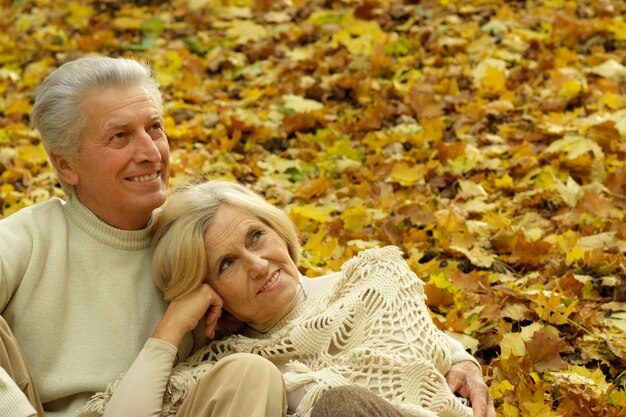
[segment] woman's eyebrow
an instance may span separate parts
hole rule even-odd
[[[251,241],[253,234],[261,227],[257,224],[250,224],[247,229],[245,235],[245,243],[247,247],[251,242]]]

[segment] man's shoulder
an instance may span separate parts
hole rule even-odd
[[[39,221],[47,221],[59,216],[63,216],[62,211],[65,201],[55,197],[48,200],[26,207],[4,218],[0,219],[0,228],[11,225],[27,223],[28,224]]]

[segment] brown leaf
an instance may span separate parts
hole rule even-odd
[[[562,339],[547,337],[541,330],[534,333],[531,341],[525,342],[528,355],[536,372],[556,371],[567,368],[567,363],[560,357],[560,352],[566,348],[567,344]]]
[[[550,250],[551,245],[543,240],[539,240],[530,242],[522,235],[518,234],[516,238],[511,258],[514,263],[525,265],[533,266],[535,267],[544,264],[546,261],[546,257]]]
[[[443,115],[444,103],[439,100],[432,89],[432,87],[428,87],[421,85],[416,87],[412,88],[408,96],[409,100],[409,105],[419,118],[431,118]]]

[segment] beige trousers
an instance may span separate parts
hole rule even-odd
[[[287,410],[287,396],[282,377],[279,371],[269,360],[253,354],[241,353],[236,353],[218,361],[211,371],[204,375],[183,403],[176,416],[185,417],[285,417]]]
[[[177,414],[178,417],[285,417],[287,410],[287,398],[282,376],[278,370],[271,362],[257,355],[238,353],[221,360],[202,378],[183,403]],[[0,364],[26,395],[40,417],[45,416],[39,396],[22,352],[13,334],[5,320],[0,315]]]
[[[34,384],[28,367],[22,352],[13,334],[5,320],[0,315],[0,365],[17,384],[29,400],[37,412],[40,417],[44,416],[43,408],[36,388]]]

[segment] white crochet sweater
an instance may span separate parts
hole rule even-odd
[[[236,352],[246,352],[258,354],[271,360],[283,373],[287,390],[291,392],[306,386],[306,392],[294,414],[297,417],[309,417],[313,404],[327,388],[345,385],[365,386],[411,415],[421,417],[472,417],[472,410],[450,391],[444,377],[452,364],[459,360],[459,352],[451,345],[450,338],[435,326],[426,307],[422,281],[410,270],[396,246],[364,251],[342,266],[342,274],[336,283],[301,302],[266,333],[260,334],[252,331],[212,342],[173,369],[165,392],[162,416],[174,416],[185,396],[194,386],[198,378],[219,359]],[[91,401],[106,402],[114,386]]]

